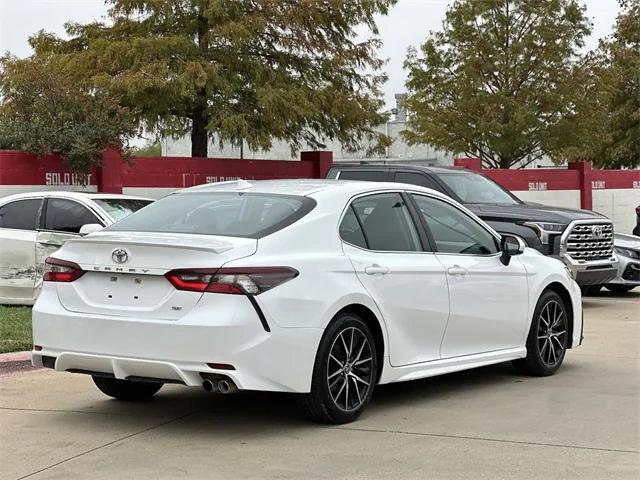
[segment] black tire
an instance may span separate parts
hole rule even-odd
[[[605,285],[605,287],[610,291],[616,293],[625,293],[630,291],[635,288],[635,286],[623,285],[611,284]]]
[[[595,295],[600,291],[603,286],[604,285],[590,285],[586,286],[580,286],[583,296],[590,296]]]
[[[545,291],[537,302],[526,344],[527,354],[525,358],[513,361],[514,368],[521,373],[533,376],[546,376],[553,375],[560,367],[563,361],[571,334],[568,328],[569,322],[567,308],[562,298],[556,293],[552,291]]]
[[[335,424],[349,423],[357,419],[370,401],[377,381],[377,359],[375,342],[369,328],[361,318],[352,314],[339,314],[326,329],[320,342],[314,366],[310,393],[301,395],[299,399],[299,404],[308,417],[317,422]],[[346,358],[347,362],[339,363]]]
[[[133,401],[141,401],[150,399],[154,394],[158,392],[163,385],[162,383],[140,382],[134,382],[125,380],[96,376],[92,376],[94,382],[100,391],[109,396],[120,400]]]

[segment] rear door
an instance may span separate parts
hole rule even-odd
[[[398,366],[440,359],[440,345],[445,329],[449,312],[447,284],[443,265],[429,249],[428,242],[416,227],[404,195],[398,192],[385,192],[362,196],[354,199],[344,214],[340,229],[345,254],[349,257],[360,280],[375,302],[383,315],[388,332],[391,365]]]
[[[465,212],[447,201],[426,195],[411,194],[427,226],[437,251],[436,255],[445,267],[450,299],[450,316],[442,344],[442,358],[447,358],[519,347],[522,343],[528,324],[528,288],[525,268],[515,256],[507,267],[501,262],[497,240],[492,233]]]
[[[94,223],[104,225],[104,222],[99,219],[95,213],[78,201],[64,198],[51,197],[45,199],[40,224],[36,238],[36,248],[35,252],[37,269],[36,289],[41,286],[41,280],[45,259],[62,246],[66,241],[80,237],[79,231],[82,225]]]
[[[34,289],[37,277],[35,252],[36,248],[36,226],[38,222],[43,198],[29,198],[17,200],[4,204],[0,208],[0,302],[13,303],[31,303],[34,299]]]

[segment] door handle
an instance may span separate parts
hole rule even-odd
[[[466,275],[467,271],[468,270],[458,265],[453,265],[455,266],[450,267],[447,269],[447,273],[452,276],[461,276]]]
[[[368,266],[364,268],[365,273],[369,275],[383,275],[388,273],[389,272],[389,268],[374,264],[375,265]]]
[[[50,241],[40,241],[42,242],[37,242],[41,245],[46,246],[51,246],[60,247],[64,244],[62,242]]]

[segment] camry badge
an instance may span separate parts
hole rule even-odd
[[[116,249],[111,253],[112,258],[115,263],[121,264],[125,263],[128,259],[128,252],[123,249]]]

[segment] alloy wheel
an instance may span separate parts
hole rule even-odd
[[[335,338],[332,344],[327,362],[327,383],[329,392],[335,405],[343,411],[353,411],[358,409],[366,399],[374,379],[372,349],[366,335],[358,327],[349,327],[342,330]]]
[[[556,366],[562,359],[566,347],[567,333],[567,319],[563,307],[555,300],[550,300],[540,311],[538,322],[537,342],[541,360],[547,367],[552,368]]]

